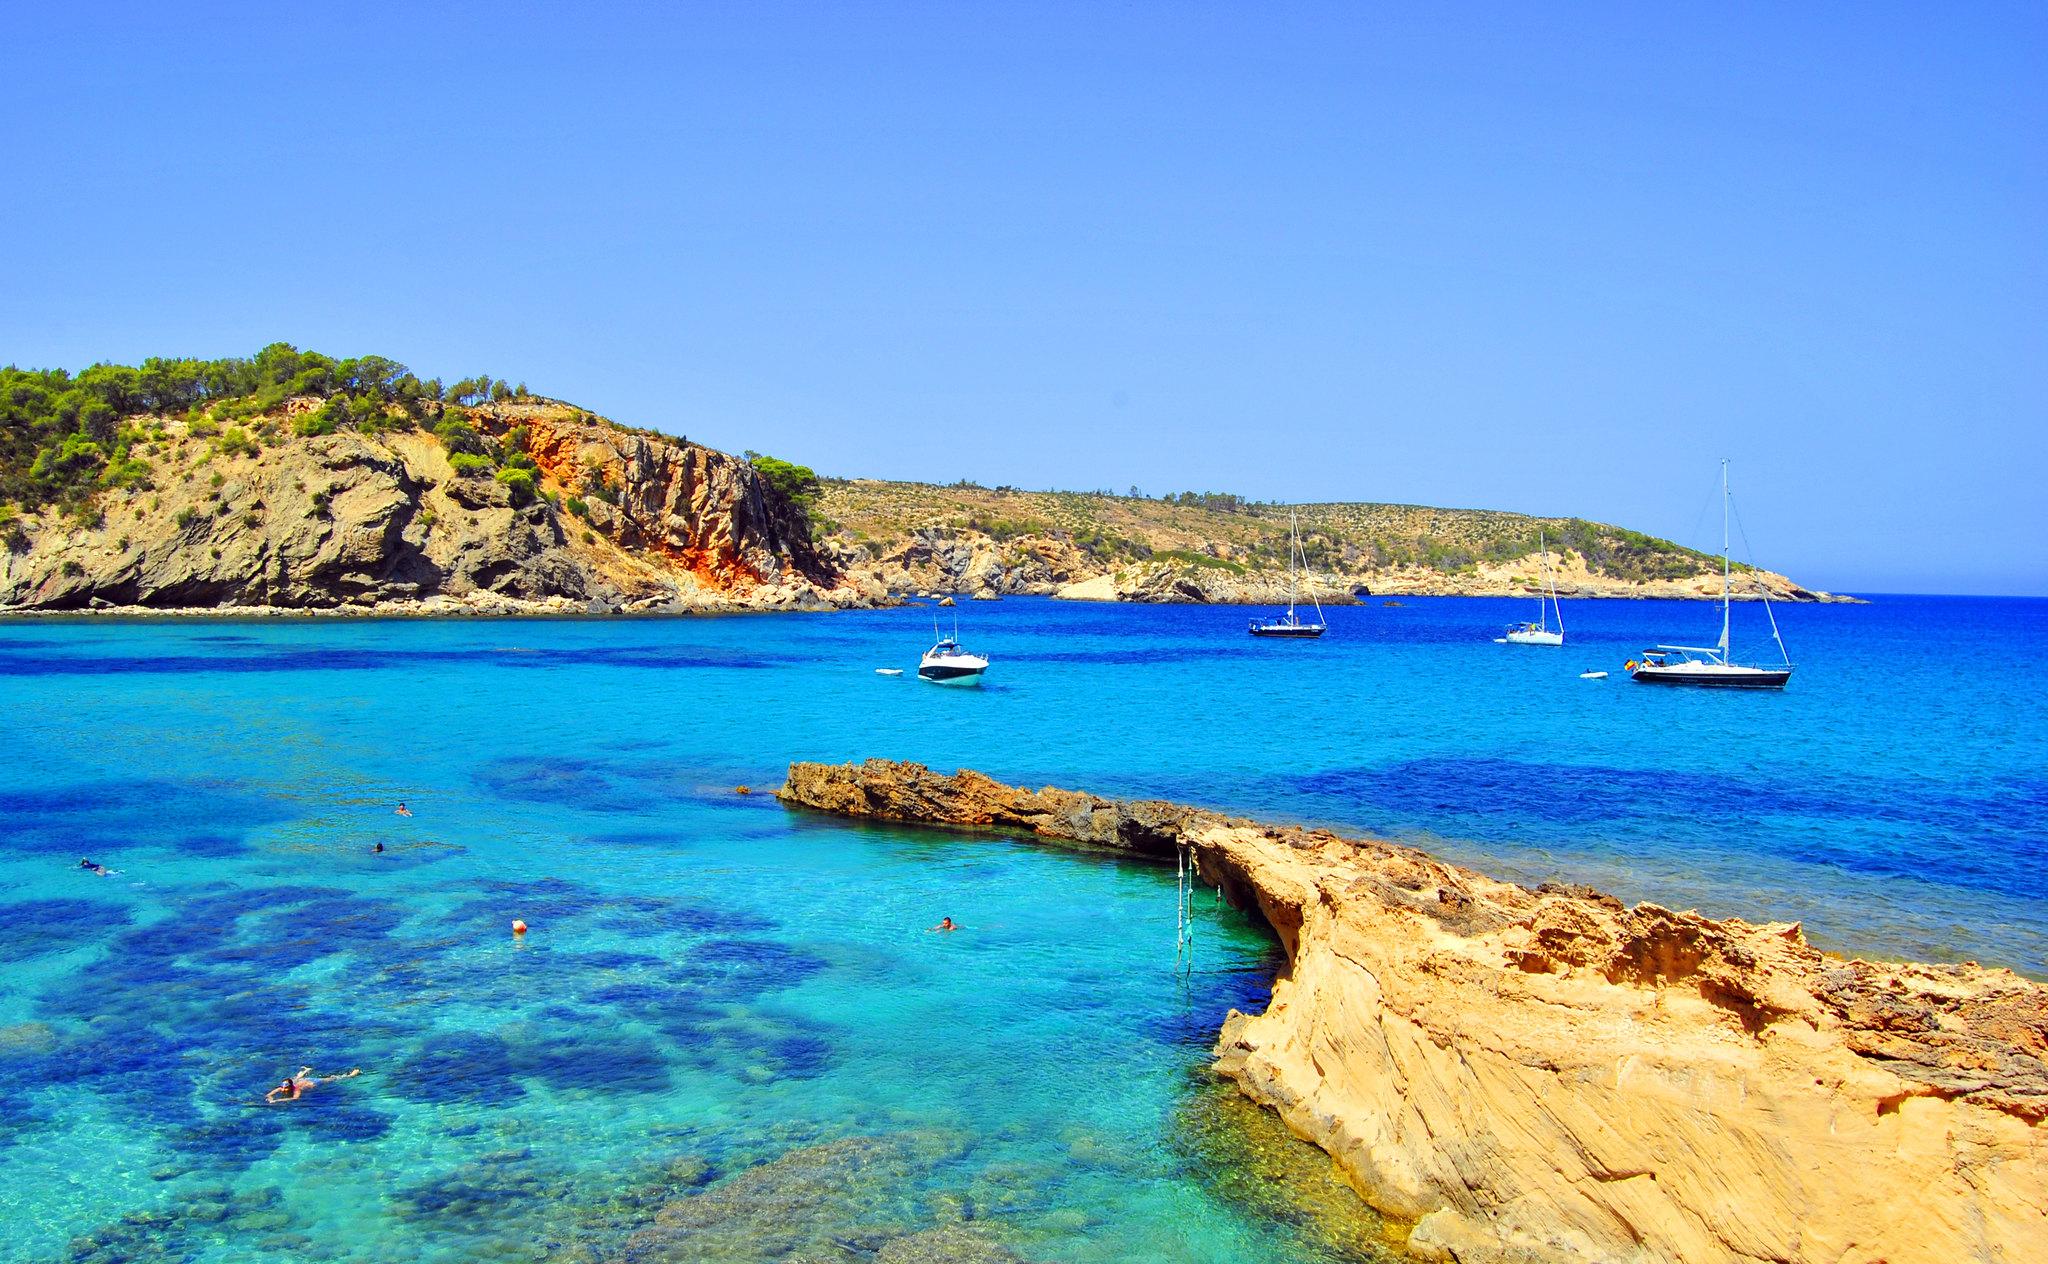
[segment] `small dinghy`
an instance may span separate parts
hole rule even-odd
[[[1608,677],[1609,672],[1593,670],[1580,673],[1580,679],[1593,680],[1604,679]]]
[[[903,669],[882,668],[884,669],[875,669],[876,674],[887,677],[901,677],[904,673]]]

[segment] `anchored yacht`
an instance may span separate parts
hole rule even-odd
[[[957,629],[954,636],[939,636],[934,646],[921,657],[918,672],[919,678],[937,684],[959,686],[979,685],[990,661],[984,656],[967,652],[958,644]]]
[[[1646,650],[1640,660],[1631,660],[1626,666],[1633,680],[1642,683],[1727,688],[1782,689],[1794,671],[1771,607],[1767,588],[1758,585],[1772,633],[1780,652],[1781,666],[1771,667],[1737,663],[1730,658],[1730,567],[1728,553],[1728,527],[1729,509],[1728,460],[1721,461],[1724,511],[1722,629],[1716,647],[1659,645]]]
[[[1305,639],[1320,638],[1327,629],[1319,602],[1311,591],[1311,601],[1316,611],[1316,619],[1312,624],[1300,618],[1296,610],[1300,589],[1300,570],[1297,566],[1297,558],[1305,568],[1305,555],[1299,542],[1295,517],[1290,513],[1290,602],[1285,614],[1264,621],[1250,620],[1249,631],[1254,637]]]
[[[1560,646],[1564,639],[1561,609],[1558,605],[1554,574],[1551,568],[1547,551],[1547,542],[1539,529],[1539,543],[1542,550],[1544,572],[1548,594],[1547,600],[1539,593],[1539,620],[1535,622],[1523,622],[1509,627],[1500,641],[1511,644]],[[1549,617],[1553,611],[1556,616],[1556,630],[1550,628]]]

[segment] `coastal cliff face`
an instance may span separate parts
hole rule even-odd
[[[529,494],[478,469],[457,470],[450,451],[430,431],[401,429],[298,436],[277,426],[266,445],[226,446],[175,418],[156,419],[145,451],[154,470],[148,486],[103,490],[89,519],[48,510],[15,519],[0,555],[0,609],[54,611],[114,608],[457,613],[808,608],[869,604],[884,594],[846,579],[811,545],[808,519],[745,461],[699,445],[605,423],[564,404],[518,401],[456,411],[505,456],[512,441],[538,469]]]
[[[786,803],[854,816],[1027,832],[1052,842],[1160,858],[1185,847],[1202,876],[1274,929],[1289,961],[1264,1014],[1230,1016],[1217,1047],[1217,1069],[1330,1154],[1366,1201],[1413,1226],[1407,1245],[1416,1256],[1475,1264],[1525,1260],[1940,1263],[2048,1259],[2048,990],[2001,969],[1844,961],[1806,945],[1797,925],[1755,925],[1621,902],[1585,888],[1524,888],[1443,863],[1410,848],[1294,827],[1274,828],[1172,804],[1011,787],[971,771],[943,777],[915,764],[873,760],[861,765],[794,764],[780,796]]]
[[[1267,604],[1286,601],[1293,583],[1288,564],[1290,526],[1297,523],[1309,564],[1303,590],[1327,605],[1400,595],[1512,596],[1536,593],[1542,585],[1545,545],[1560,594],[1567,597],[1706,598],[1721,592],[1720,559],[1634,532],[1582,520],[1386,504],[1260,505],[1225,496],[1142,497],[850,480],[827,482],[817,512],[827,550],[845,572],[898,592],[1050,595],[1077,600]],[[1765,570],[1741,570],[1735,576],[1735,593],[1789,601],[1843,600]]]

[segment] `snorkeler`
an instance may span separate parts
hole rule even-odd
[[[945,916],[938,925],[928,928],[928,932],[950,932],[960,929],[950,916]]]
[[[87,858],[82,858],[79,863],[79,867],[100,876],[111,876],[114,871],[101,864],[96,863]]]
[[[407,817],[413,816],[413,813],[405,803],[401,801],[394,810],[395,814]]]
[[[354,1068],[345,1073],[321,1077],[313,1077],[311,1066],[304,1066],[296,1073],[268,1092],[264,1099],[266,1104],[276,1104],[280,1102],[297,1100],[307,1091],[316,1086],[361,1075],[360,1068]]]

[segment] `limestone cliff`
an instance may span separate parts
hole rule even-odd
[[[228,445],[176,418],[155,419],[143,450],[154,468],[149,486],[102,491],[90,519],[47,510],[15,520],[0,559],[0,609],[57,611],[101,608],[526,612],[599,608],[674,610],[819,607],[870,603],[883,593],[847,580],[812,546],[808,519],[743,460],[687,441],[612,425],[563,404],[521,401],[459,410],[500,454],[512,436],[538,470],[533,495],[493,478],[488,468],[458,470],[448,449],[428,431],[409,428],[299,436],[275,426],[267,445]]]
[[[1942,1264],[2048,1259],[2048,990],[2000,969],[1845,961],[1808,946],[1796,925],[1755,925],[1621,902],[1583,888],[1526,889],[1440,862],[1414,849],[1300,828],[1274,828],[1175,805],[1008,787],[972,771],[944,777],[917,765],[874,760],[859,766],[793,765],[780,797],[788,803],[856,816],[1027,832],[1050,841],[1162,858],[1186,848],[1202,876],[1265,921],[1284,943],[1288,962],[1263,1015],[1232,1015],[1218,1045],[1217,1069],[1329,1153],[1369,1203],[1414,1225],[1407,1244],[1417,1256],[1476,1264],[1529,1260]]]

